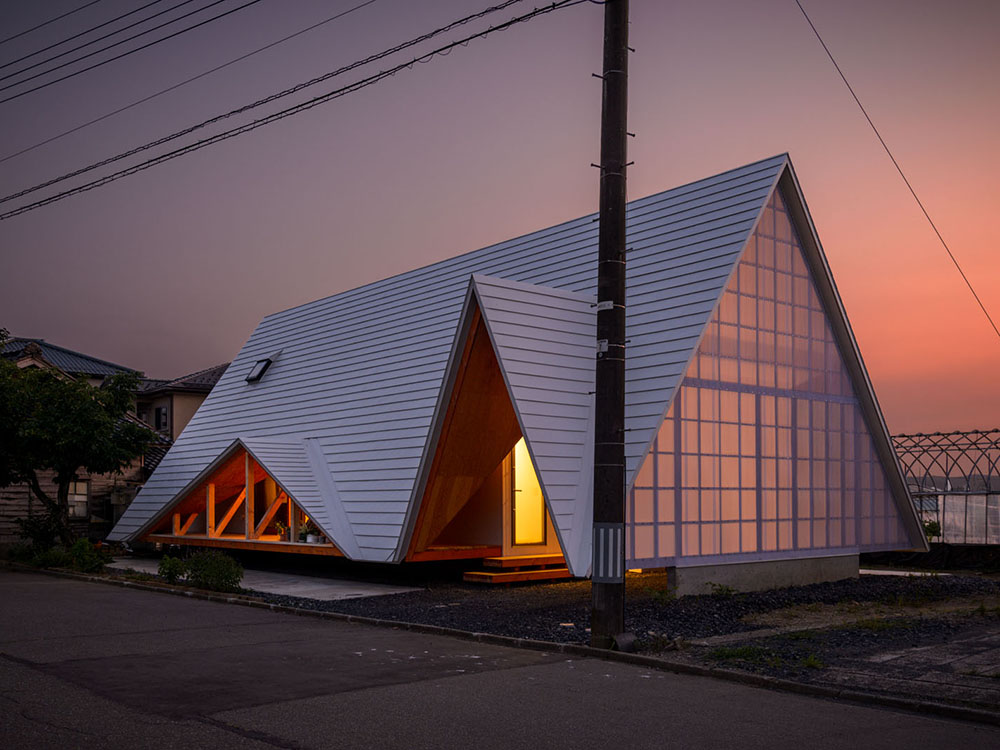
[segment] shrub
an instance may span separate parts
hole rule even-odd
[[[241,565],[231,557],[217,550],[206,550],[194,554],[187,560],[187,579],[190,584],[196,587],[211,590],[227,592],[238,591],[243,575],[243,570]]]
[[[73,566],[73,559],[68,550],[60,546],[56,546],[37,554],[31,559],[30,564],[36,567],[43,568],[67,568]]]
[[[49,513],[43,513],[35,515],[30,515],[26,518],[17,518],[16,522],[19,528],[19,536],[28,542],[35,556],[54,547],[58,536],[60,526],[58,521],[54,515]]]
[[[935,538],[939,538],[941,535],[941,530],[940,523],[936,520],[925,520],[923,523],[925,534],[928,540]]]
[[[735,589],[731,586],[724,584],[712,582],[708,582],[712,595],[721,598],[730,598],[736,593]]]
[[[158,569],[158,575],[165,581],[170,584],[176,584],[187,572],[187,566],[184,560],[172,557],[168,555],[164,555],[159,564]]]
[[[87,573],[97,573],[102,571],[107,561],[102,551],[89,541],[85,539],[78,539],[69,550],[69,555],[71,559],[72,565],[76,570]]]
[[[20,563],[26,563],[30,562],[35,553],[34,553],[30,544],[22,542],[10,546],[6,551],[6,557],[12,561]]]

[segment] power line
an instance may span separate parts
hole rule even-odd
[[[366,88],[407,69],[412,69],[415,64],[428,61],[433,57],[446,55],[458,46],[465,46],[472,41],[551,12],[583,3],[588,0],[563,0],[538,8],[500,24],[475,33],[343,87],[272,114],[179,148],[82,185],[0,214],[0,220],[4,220],[63,199],[70,196],[93,189],[189,153],[248,132]],[[488,9],[476,15],[480,17],[495,9]],[[519,0],[509,0],[508,5]]]
[[[951,250],[893,154],[837,62],[804,8],[799,0],[794,0],[811,28],[875,134],[911,194],[953,263],[998,337],[1000,339],[1000,329],[994,321],[957,259]]]
[[[0,158],[0,163],[4,162],[45,145],[135,107],[179,88],[283,43],[372,4],[378,0],[366,0],[366,1],[314,24],[199,74],[163,89],[89,121],[79,125],[4,157]]]
[[[244,4],[142,45],[66,75],[41,84],[33,88],[23,91],[0,100],[2,104],[97,68],[175,37],[242,10],[261,1],[259,0],[250,0]],[[97,54],[121,43],[119,42],[102,49],[29,77],[17,82],[1,88],[0,91],[12,88],[61,68]],[[188,13],[168,23],[183,19],[227,0],[216,0],[204,8]],[[128,41],[148,33],[148,30],[122,41]]]
[[[197,14],[226,1],[227,0],[212,0],[208,5],[198,8],[176,18],[164,22],[156,26],[83,55],[4,86],[0,87],[0,91],[10,89],[58,70],[72,65],[143,36],[150,34],[176,22]],[[183,1],[155,14],[146,19],[142,19],[116,31],[109,32],[108,34],[42,61],[35,63],[15,72],[0,77],[0,82],[19,75],[39,66],[46,64],[66,55],[78,51],[126,30],[142,24],[147,21],[191,3],[196,0],[181,0]]]
[[[317,77],[251,103],[188,127],[153,141],[9,195],[0,198],[0,203],[5,203],[113,163],[172,141],[220,121],[260,107],[293,94],[299,91],[412,47],[457,27],[504,9],[524,0],[506,0],[499,4],[462,18],[430,32]]]
[[[152,0],[152,1],[133,10],[56,42],[9,62],[0,65],[0,70],[50,50],[124,19],[153,5],[163,2],[163,0]],[[117,30],[82,45],[84,47],[126,30],[149,19],[144,19],[134,24]],[[60,56],[68,54],[81,48],[81,46],[60,54]],[[54,57],[36,64],[40,65],[57,58]]]
[[[101,1],[102,0],[92,0],[83,5],[39,24],[35,26],[0,40],[0,45],[30,33],[50,24],[76,13]]]

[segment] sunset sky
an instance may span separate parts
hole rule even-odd
[[[345,98],[64,201],[0,222],[0,324],[15,335],[41,338],[165,378],[230,360],[263,315],[585,214],[597,208],[600,95],[602,8],[583,3],[488,37]],[[637,198],[782,152],[790,153],[892,433],[1000,426],[1000,338],[993,332],[792,0],[633,0],[629,129],[638,135],[630,144],[629,198]],[[1000,264],[996,263],[1000,159],[1000,3],[995,0],[802,0],[805,6],[995,319],[1000,319]],[[365,8],[129,111],[0,164],[0,192],[10,193],[172,132],[402,42],[491,4],[491,0],[378,0]],[[346,10],[362,0],[265,1],[136,55],[0,105],[0,158]],[[1,65],[140,5],[104,0],[64,20],[0,46]],[[0,39],[83,4],[84,0],[0,3]],[[530,0],[441,38],[450,41],[533,8]],[[314,95],[413,56],[412,51],[307,91]],[[197,19],[243,4],[228,0]]]

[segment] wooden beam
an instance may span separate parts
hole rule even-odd
[[[283,506],[285,501],[289,499],[282,491],[268,509],[261,520],[257,525],[254,531],[254,538],[260,538],[262,534],[277,513]]]
[[[180,513],[174,513],[172,522],[173,532],[174,536],[179,536],[181,533],[181,517]]]
[[[255,526],[254,513],[254,462],[249,453],[245,452],[245,505],[246,509],[245,514],[245,535],[247,539],[251,539],[253,535]]]
[[[220,537],[223,533],[228,524],[236,513],[240,506],[244,501],[246,492],[245,487],[236,498],[231,506],[217,526],[215,532],[214,537]]]
[[[475,559],[498,556],[502,554],[502,546],[432,546],[425,550],[412,553],[406,557],[408,561],[436,561],[466,559]]]
[[[193,524],[193,523],[197,518],[200,514],[194,513],[189,516],[187,520],[180,529],[177,533],[180,535],[185,535]]]
[[[206,534],[210,537],[215,536],[215,483],[208,483],[206,487]]]

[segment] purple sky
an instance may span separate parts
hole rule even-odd
[[[234,355],[263,315],[596,210],[600,88],[602,9],[587,2],[493,36],[331,104],[0,224],[0,326],[166,377],[217,364]],[[1000,341],[988,326],[792,0],[633,0],[630,127],[634,132],[629,197],[640,197],[786,150],[791,154],[892,432],[987,427],[1000,425]],[[1000,273],[996,253],[1000,44],[1000,4],[992,0],[848,0],[803,2],[995,317],[1000,317]],[[380,0],[367,8],[107,121],[0,164],[0,190],[4,195],[261,97],[401,42],[489,4],[480,2]],[[0,106],[0,158],[353,6],[360,0],[264,2],[119,62]],[[1,64],[140,4],[106,0],[59,23],[0,47]],[[0,3],[0,38],[27,28],[84,2]],[[496,23],[534,6],[526,1],[496,17]]]

